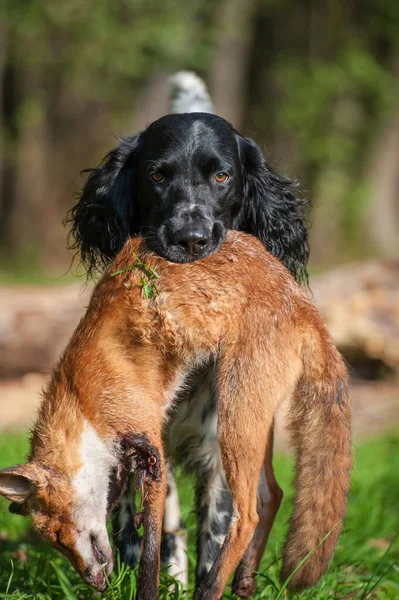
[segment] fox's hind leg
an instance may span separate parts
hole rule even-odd
[[[233,504],[233,515],[225,541],[211,569],[195,593],[194,600],[220,600],[229,577],[237,566],[253,538],[259,519],[257,508],[257,494],[261,471],[266,453],[267,442],[279,396],[277,388],[280,384],[272,380],[266,371],[264,363],[248,347],[245,357],[239,354],[235,355],[234,348],[227,349],[219,364],[218,391],[218,432],[225,475],[231,492]],[[255,370],[265,376],[255,376],[254,363],[259,367]]]
[[[283,496],[283,493],[275,478],[272,464],[273,446],[274,422],[269,432],[264,465],[261,474],[258,490],[258,506],[259,522],[254,535],[236,571],[232,586],[232,593],[242,598],[247,598],[255,594],[256,588],[255,572],[259,570],[259,565],[263,555],[272,526]]]
[[[265,452],[265,441],[268,433],[263,430],[266,419],[258,420],[260,432],[251,427],[245,427],[234,409],[228,415],[223,415],[223,423],[220,427],[220,438],[223,461],[227,480],[231,491],[233,503],[233,517],[224,543],[212,567],[203,580],[194,596],[195,600],[218,600],[222,594],[229,577],[243,556],[255,532],[259,519],[257,509],[257,492],[261,469]]]
[[[269,332],[267,343],[261,344],[257,336],[248,336],[248,330],[254,323],[252,314],[248,326],[244,320],[240,324],[240,335],[235,335],[233,341],[222,346],[218,362],[217,400],[218,418],[218,433],[224,470],[233,500],[233,517],[223,546],[212,567],[195,594],[195,600],[219,600],[229,578],[243,557],[254,535],[259,522],[257,495],[262,467],[266,464],[268,481],[274,481],[269,465],[271,458],[270,438],[275,413],[282,400],[292,395],[301,372],[302,364],[296,350],[285,344],[279,348],[273,342],[273,332]],[[266,539],[265,528],[258,530],[262,540],[256,544],[256,562]],[[269,458],[265,461],[266,451],[270,452]]]

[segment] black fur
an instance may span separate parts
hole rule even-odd
[[[233,507],[231,495],[226,481],[223,474],[217,473],[213,469],[206,472],[202,469],[201,478],[197,479],[196,493],[197,539],[197,555],[198,559],[195,577],[197,589],[208,574],[210,563],[214,563],[219,554],[221,546],[221,540],[227,533],[233,513]]]
[[[243,176],[243,195],[244,199],[240,222],[237,228],[258,237],[268,250],[275,256],[281,260],[298,281],[307,280],[306,266],[309,255],[307,232],[304,221],[303,207],[307,202],[298,195],[298,182],[278,175],[267,165],[258,147],[251,139],[238,136]]]
[[[139,156],[139,136],[130,136],[121,140],[119,146],[107,154],[100,165],[94,169],[88,169],[83,173],[90,173],[78,202],[71,210],[65,222],[72,224],[71,235],[74,241],[70,246],[71,249],[78,249],[83,263],[91,274],[97,271],[101,271],[122,247],[127,237],[132,233],[131,226],[135,219],[134,212],[135,203],[133,197],[136,167]]]
[[[142,134],[122,139],[118,147],[110,152],[96,169],[92,169],[77,204],[69,213],[66,222],[72,226],[70,248],[79,251],[88,273],[102,270],[121,248],[128,235],[142,233],[153,250],[175,262],[194,260],[215,252],[223,241],[228,228],[243,230],[258,237],[270,251],[284,263],[297,280],[307,280],[308,240],[303,210],[306,203],[300,196],[296,182],[278,175],[267,165],[259,148],[251,139],[242,137],[224,119],[205,113],[191,113],[166,116],[151,124]],[[195,234],[204,246],[188,253],[186,240]],[[219,171],[228,172],[229,178],[225,183],[215,183],[215,176]],[[161,172],[164,178],[160,184],[150,178],[154,171]]]

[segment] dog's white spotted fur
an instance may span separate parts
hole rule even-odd
[[[186,71],[180,71],[170,78],[170,92],[171,100],[169,110],[169,114],[178,113],[185,113],[200,112],[213,113],[214,109],[206,87],[202,79],[192,72]]]
[[[188,567],[187,544],[187,534],[182,528],[179,501],[177,487],[171,469],[167,469],[167,480],[168,490],[166,500],[163,527],[165,533],[174,535],[174,544],[173,550],[168,558],[167,568],[169,574],[182,583],[183,589],[187,589],[188,581]]]

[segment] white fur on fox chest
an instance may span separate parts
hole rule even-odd
[[[118,458],[116,450],[112,441],[108,442],[103,440],[86,420],[81,435],[79,452],[82,464],[72,483],[75,490],[75,499],[73,512],[75,524],[78,530],[83,531],[89,534],[78,539],[78,550],[84,559],[88,559],[92,554],[90,535],[106,535],[106,523],[109,485],[112,469],[118,465]]]

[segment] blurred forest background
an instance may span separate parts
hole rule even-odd
[[[397,77],[399,69],[399,2],[391,0],[136,0],[2,0],[0,7],[0,162],[0,268],[3,280],[62,274],[70,263],[62,220],[73,203],[73,193],[83,185],[81,170],[95,165],[116,142],[115,136],[136,132],[167,111],[168,77],[179,69],[193,69],[206,80],[218,114],[230,120],[240,131],[255,138],[277,170],[300,178],[306,196],[312,200],[311,263],[314,270],[361,257],[393,257],[399,255],[399,111],[397,101]]]

